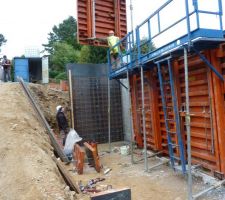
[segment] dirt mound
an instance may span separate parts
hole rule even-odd
[[[66,115],[67,115],[67,119],[70,119],[70,115],[69,96],[68,92],[57,90],[52,89],[47,85],[33,84],[29,84],[29,87],[33,96],[35,100],[38,104],[42,111],[46,119],[50,125],[54,130],[58,130],[58,128],[56,122],[56,107],[57,105],[61,105],[65,107]]]
[[[0,85],[0,100],[1,104],[0,115],[0,200],[15,200],[46,199],[50,200],[69,199],[71,194],[64,189],[65,185],[59,173],[56,165],[52,159],[52,148],[48,136],[42,126],[37,119],[36,115],[22,90],[20,85],[16,83],[4,83]],[[56,98],[50,95],[41,101],[47,102],[51,100],[49,98]],[[56,105],[44,104],[44,106],[50,110]]]

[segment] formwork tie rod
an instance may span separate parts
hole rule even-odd
[[[202,191],[197,194],[193,195],[193,198],[191,199],[195,200],[202,196],[208,192],[219,187],[225,183],[225,180],[223,180],[221,181],[216,183],[210,187]]]
[[[209,67],[218,77],[219,78],[223,81],[224,81],[224,78],[223,77],[216,69],[207,59],[208,58],[204,58],[206,57],[200,53],[200,52],[193,47],[192,48],[197,55],[206,63]]]

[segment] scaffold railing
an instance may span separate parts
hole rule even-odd
[[[213,42],[217,42],[224,39],[222,16],[222,0],[207,0],[203,1],[195,0],[169,0],[165,3],[145,20],[135,28],[135,39],[133,32],[130,32],[114,47],[123,45],[123,49],[119,53],[120,65],[115,69],[113,69],[113,64],[110,60],[110,50],[108,54],[110,78],[115,78],[126,72],[126,71],[149,62],[164,55],[183,48],[184,45],[191,45],[204,40],[204,50],[206,47],[208,41],[211,45]],[[176,8],[176,12],[174,12],[174,8]],[[204,5],[210,5],[208,7]],[[173,12],[171,16],[170,12]]]

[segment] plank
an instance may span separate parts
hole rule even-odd
[[[90,197],[91,200],[131,200],[131,189],[129,188],[125,188],[121,189],[112,189],[105,191],[94,194],[93,193]]]

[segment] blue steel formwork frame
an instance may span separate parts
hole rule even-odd
[[[165,123],[165,125],[167,133],[168,147],[171,165],[174,170],[175,168],[175,160],[181,162],[181,164],[182,172],[185,173],[186,171],[186,162],[184,149],[184,145],[182,141],[182,139],[180,127],[180,123],[178,107],[177,102],[177,98],[175,93],[173,76],[173,72],[170,59],[172,57],[168,57],[164,59],[156,62],[158,71],[158,75],[160,84],[160,88],[162,99],[163,108]],[[164,91],[164,86],[168,86],[169,85],[171,89],[172,99],[172,107],[167,107],[166,100],[166,95]],[[163,80],[163,77],[161,71],[161,66],[160,64],[164,62],[166,62],[168,67],[169,73],[169,80]],[[170,129],[169,121],[171,121],[171,120],[176,122],[176,132],[172,132]],[[173,110],[175,117],[175,119],[170,119],[169,117],[168,110]],[[175,147],[179,148],[180,153],[179,154],[179,158],[174,155],[174,149]],[[176,135],[178,139],[178,145],[172,142],[172,135]]]
[[[184,49],[188,48],[189,51],[192,51],[198,55],[221,80],[224,80],[222,76],[210,63],[200,52],[202,50],[216,47],[220,43],[225,41],[222,23],[222,0],[215,0],[213,1],[216,2],[217,1],[218,9],[219,10],[215,11],[203,10],[199,9],[199,0],[182,0],[185,5],[185,15],[171,24],[166,27],[162,27],[160,22],[161,18],[160,13],[165,9],[172,3],[176,0],[169,0],[164,4],[151,15],[143,22],[135,28],[135,34],[136,36],[134,40],[134,33],[130,32],[118,43],[114,47],[123,45],[125,48],[125,53],[120,52],[119,55],[121,65],[116,69],[112,69],[113,64],[110,60],[110,49],[108,53],[109,79],[117,79],[126,77],[127,72],[136,73],[136,69],[141,69],[148,66],[155,66],[158,60],[162,60],[164,58],[168,56],[172,57],[183,53]],[[186,32],[181,36],[172,41],[166,43],[157,48],[153,49],[152,48],[153,43],[156,38],[165,33],[173,28],[177,25],[185,22],[186,26]],[[209,16],[216,16],[219,26],[216,28],[202,28],[201,24],[200,15],[203,14]],[[151,20],[156,16],[158,20],[157,32],[154,34],[152,34]],[[147,24],[147,38],[143,41],[141,37],[142,29]],[[190,18],[195,19],[196,26],[194,29],[191,25]],[[184,162],[182,162],[182,171],[185,172]],[[142,51],[142,48],[147,46],[147,51]],[[192,4],[192,11],[190,11],[190,1]],[[183,144],[179,142],[179,145],[183,148]],[[124,61],[124,57],[128,58],[126,62]],[[143,73],[143,70],[137,70],[140,71]],[[172,96],[174,93],[172,91]]]
[[[143,70],[137,70],[143,72],[144,67],[155,66],[156,63],[160,69],[160,67],[157,61],[162,60],[169,56],[174,57],[178,54],[181,55],[184,51],[185,67],[185,76],[187,79],[185,80],[186,94],[186,101],[187,110],[189,110],[188,85],[188,73],[187,50],[196,53],[217,76],[224,81],[223,77],[210,63],[200,52],[201,50],[214,48],[224,41],[225,32],[223,31],[222,14],[222,0],[214,0],[218,6],[218,10],[216,11],[203,10],[199,8],[199,0],[183,0],[185,7],[185,15],[173,23],[163,28],[160,22],[160,13],[168,6],[176,0],[169,0],[159,8],[135,29],[136,36],[134,40],[134,33],[130,32],[117,44],[114,46],[120,46],[122,42],[126,43],[126,54],[119,53],[119,56],[121,64],[117,69],[112,70],[112,64],[110,61],[110,50],[108,53],[109,79],[116,79],[125,78],[127,73],[135,73],[138,68]],[[186,22],[186,33],[172,41],[167,42],[158,48],[152,49],[153,40],[182,22]],[[191,160],[190,130],[187,126],[189,130],[187,134],[188,172],[188,200],[195,199],[209,190],[207,190],[199,193],[199,194],[192,196]],[[201,25],[200,15],[202,14],[210,16],[216,16],[219,27],[217,28],[202,28]],[[158,32],[154,35],[151,31],[151,21],[156,16],[158,20]],[[141,36],[141,28],[147,24],[147,38],[143,43]],[[192,30],[190,18],[195,18],[196,28]],[[190,116],[188,112],[186,114],[186,121],[188,127],[190,124]],[[129,57],[128,62],[124,62],[123,56]],[[148,51],[142,51],[143,46],[148,47]],[[185,172],[184,161],[182,163],[182,171]],[[190,3],[191,1],[193,10],[190,12]],[[183,144],[179,142],[179,145],[183,148]],[[171,94],[174,95],[174,90]],[[160,79],[160,72],[158,72]],[[176,119],[179,116],[175,116]]]
[[[135,28],[136,35],[135,39],[133,31],[130,32],[115,45],[114,47],[123,45],[125,52],[120,51],[119,56],[121,62],[121,66],[116,69],[112,69],[113,64],[110,60],[110,49],[108,52],[108,57],[109,75],[110,79],[119,78],[126,74],[126,70],[132,71],[133,69],[154,61],[155,59],[160,58],[167,55],[172,53],[183,52],[183,46],[195,47],[199,51],[217,45],[222,42],[224,42],[224,35],[222,23],[222,0],[213,0],[218,2],[218,12],[212,11],[200,10],[199,7],[198,0],[183,0],[185,4],[186,11],[185,16],[171,24],[166,27],[161,27],[160,18],[161,20],[160,13],[176,0],[169,0],[164,4],[151,15],[143,22]],[[186,22],[186,33],[182,36],[159,47],[160,48],[151,49],[151,44],[153,44],[153,40],[155,39],[167,31],[170,30],[182,22]],[[215,29],[209,28],[202,28],[201,25],[200,15],[203,14],[209,16],[217,16],[219,28]],[[158,32],[154,35],[152,34],[151,21],[156,15],[158,19]],[[141,29],[146,23],[148,27],[147,38],[143,43],[141,36]],[[192,30],[191,27],[190,17],[195,18],[196,28]],[[149,48],[147,52],[142,53],[142,48],[147,45]],[[192,1],[193,11],[189,12],[189,2]],[[128,62],[124,62],[124,57],[128,58]]]

